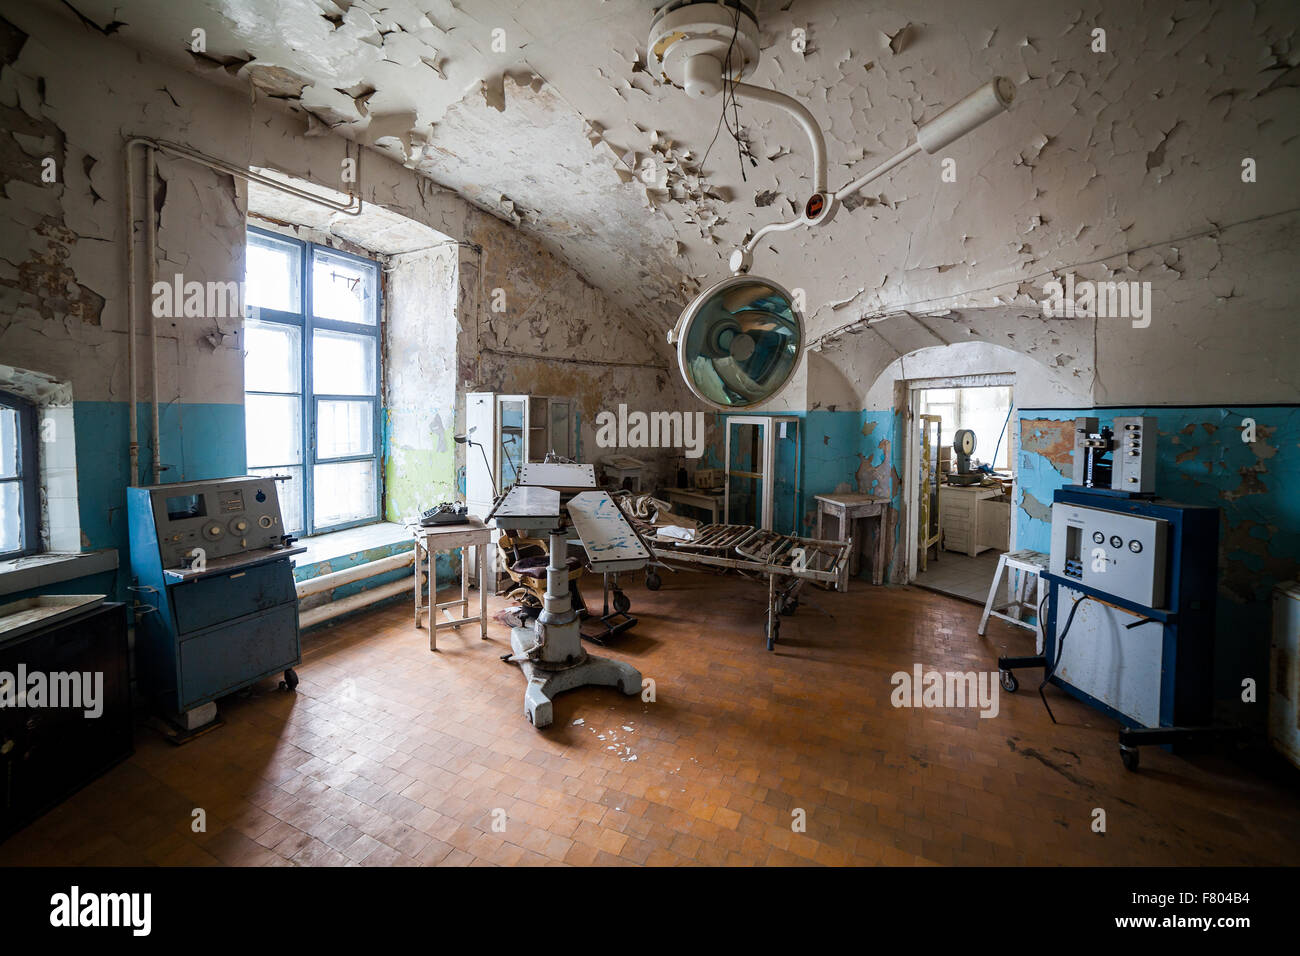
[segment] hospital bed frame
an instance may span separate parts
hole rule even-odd
[[[797,609],[799,592],[806,581],[816,581],[844,589],[853,539],[837,541],[801,537],[758,529],[747,525],[710,524],[700,527],[692,541],[672,541],[657,537],[649,539],[657,564],[647,568],[646,585],[656,591],[661,584],[655,566],[676,570],[670,562],[687,567],[705,567],[757,576],[766,576],[768,580],[767,649],[772,652],[779,637],[780,615],[793,613]]]

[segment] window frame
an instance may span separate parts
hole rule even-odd
[[[42,547],[40,516],[40,464],[38,456],[37,425],[37,406],[29,400],[10,392],[0,390],[0,407],[11,409],[16,412],[16,441],[17,475],[13,478],[0,478],[0,484],[18,483],[20,498],[20,540],[18,550],[0,552],[0,561],[41,553]]]
[[[289,312],[251,305],[246,305],[246,316],[262,322],[293,326],[299,329],[300,384],[299,391],[302,462],[282,465],[255,466],[259,471],[277,468],[302,467],[302,536],[323,534],[382,521],[383,479],[381,429],[383,292],[380,262],[323,245],[290,237],[248,224],[246,228],[248,234],[299,247],[300,312]],[[369,325],[317,317],[314,312],[313,264],[317,250],[370,269],[374,275],[375,298],[373,323]],[[314,388],[313,347],[314,333],[319,330],[371,337],[374,344],[374,392],[369,394],[351,395],[317,392]],[[315,500],[315,466],[367,461],[374,462],[374,493],[370,515],[351,521],[327,525],[316,525]],[[321,458],[317,456],[317,423],[320,401],[370,402],[371,452],[366,455]],[[251,391],[245,387],[245,395],[283,396],[296,393]]]

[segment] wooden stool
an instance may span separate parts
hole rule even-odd
[[[1000,554],[996,571],[988,595],[977,633],[983,637],[990,615],[1036,632],[1036,653],[1042,654],[1044,645],[1043,624],[1040,608],[1046,591],[1046,584],[1039,572],[1048,569],[1048,555],[1030,549]],[[1008,568],[1018,573],[1013,599],[1001,604],[994,605],[1000,583]],[[1030,576],[1036,581],[1034,601],[1025,600]],[[1025,607],[1032,608],[1036,624],[1025,623],[1021,618]]]

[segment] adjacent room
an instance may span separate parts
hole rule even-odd
[[[764,0],[33,0],[0,3],[0,859],[4,867],[819,866],[1280,866],[1300,861],[1300,353],[1294,310],[1300,291],[1300,12],[1293,3],[1119,2]]]

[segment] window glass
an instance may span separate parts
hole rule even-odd
[[[369,401],[320,400],[317,406],[317,457],[322,459],[331,458],[354,457],[372,454],[374,433],[373,406]]]
[[[313,258],[312,280],[313,310],[317,318],[364,325],[374,325],[377,311],[374,306],[376,276],[373,266],[331,254],[324,250],[316,249]]]
[[[0,407],[0,478],[16,478],[18,474],[19,457],[18,452],[18,415],[15,409]]]
[[[301,246],[295,242],[279,240],[250,232],[246,248],[245,305],[289,312],[301,311]]]
[[[374,515],[376,506],[375,463],[372,459],[364,461],[318,464],[314,468],[314,498],[313,505],[316,524],[320,526],[336,525],[360,520]]]
[[[249,467],[264,467],[285,464],[294,464],[302,462],[302,400],[297,396],[245,394],[247,463]]]
[[[352,334],[318,329],[313,332],[313,390],[320,394],[351,395],[374,395],[376,391],[376,341],[373,336]]]
[[[245,327],[245,390],[257,392],[299,392],[301,388],[301,328],[277,322],[263,322],[248,320]]]

